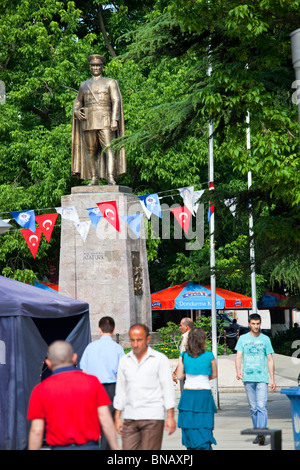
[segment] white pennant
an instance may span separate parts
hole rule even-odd
[[[80,221],[75,207],[73,206],[69,207],[57,207],[55,208],[57,212],[61,215],[61,217],[67,220],[71,220],[74,224],[76,224],[80,223]]]
[[[237,198],[232,198],[224,200],[226,207],[228,207],[234,217],[236,216],[236,209],[237,203],[236,205]]]
[[[91,222],[92,221],[84,221],[76,224],[75,225],[78,232],[81,236],[84,242],[85,242],[88,234]]]
[[[193,201],[194,187],[192,186],[188,187],[180,188],[178,190],[183,200],[184,206],[186,206],[192,214],[193,212]]]

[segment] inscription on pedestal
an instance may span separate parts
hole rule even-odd
[[[92,260],[95,261],[99,261],[104,259],[104,252],[84,252],[83,255],[83,259],[84,261],[88,261]]]

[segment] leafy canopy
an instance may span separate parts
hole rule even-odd
[[[212,119],[214,130],[215,192],[205,192],[201,201],[207,209],[209,201],[215,203],[216,217],[215,229],[217,282],[220,287],[249,292],[249,241],[248,220],[250,199],[254,216],[257,283],[260,292],[272,288],[298,292],[300,287],[299,264],[299,131],[296,106],[291,101],[294,72],[291,62],[290,33],[298,27],[299,0],[231,0],[227,2],[196,0],[119,1],[113,4],[109,1],[3,0],[0,6],[0,78],[6,85],[6,102],[0,106],[0,206],[2,218],[8,218],[11,210],[35,209],[52,211],[73,185],[84,184],[70,178],[72,105],[80,83],[89,76],[87,55],[97,52],[107,57],[105,75],[118,79],[123,96],[126,127],[125,143],[127,150],[128,170],[119,183],[131,186],[136,194],[160,192],[192,185],[196,190],[208,188],[208,120]],[[209,248],[207,242],[200,251],[185,251],[185,240],[148,240],[149,266],[153,291],[184,280],[209,281]],[[50,245],[43,241],[34,262],[16,226],[13,232],[0,236],[0,270],[11,276],[19,269],[32,271],[40,278],[49,275],[48,259],[57,266],[59,255],[59,225]],[[237,199],[237,212],[234,218],[223,201],[231,196]],[[251,151],[246,148],[246,113],[250,111]],[[251,170],[253,183],[251,189],[247,188],[247,175]],[[211,76],[207,74],[209,65],[213,68]],[[205,222],[205,240],[209,229]]]

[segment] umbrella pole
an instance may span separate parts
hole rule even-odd
[[[215,241],[214,237],[215,225],[215,211],[213,211],[210,218],[209,222],[210,244],[210,265],[211,275],[210,279],[211,289],[211,319],[212,341],[212,351],[214,355],[217,364],[217,358],[218,354],[217,349],[217,331],[216,308],[216,287],[215,264]],[[214,189],[214,166],[213,143],[213,124],[211,120],[209,122],[209,189],[212,190]],[[213,380],[213,394],[215,403],[217,408],[219,409],[218,379],[217,378]],[[209,63],[208,75],[211,76],[212,68]]]

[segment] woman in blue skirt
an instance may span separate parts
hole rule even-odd
[[[217,411],[215,403],[211,392],[211,388],[209,380],[217,378],[217,367],[214,355],[210,352],[206,351],[206,334],[202,329],[194,328],[189,333],[186,351],[180,354],[177,370],[177,378],[181,379],[185,378],[184,388],[178,406],[179,413],[178,420],[178,425],[182,430],[182,444],[189,450],[212,450],[211,444],[217,444],[213,436],[214,422],[214,415]]]

